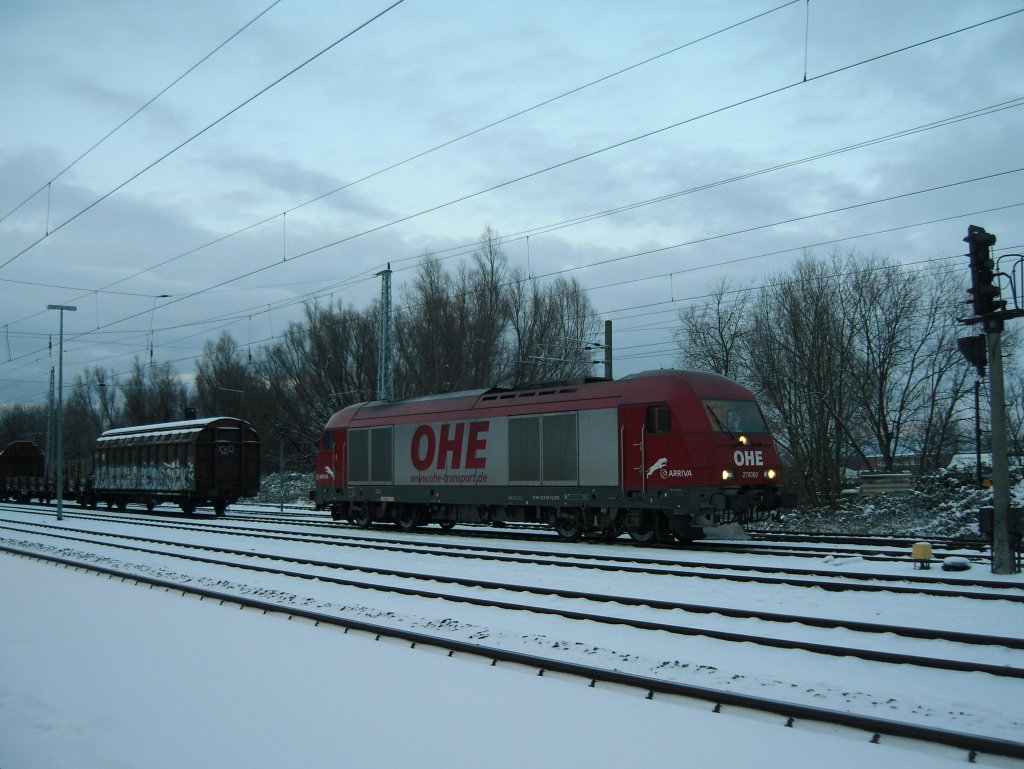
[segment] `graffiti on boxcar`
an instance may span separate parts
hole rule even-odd
[[[97,471],[96,484],[97,488],[126,490],[161,491],[191,491],[195,485],[195,467],[190,463],[180,465],[176,463],[164,463],[157,465],[147,465],[141,466],[129,465],[107,466]]]

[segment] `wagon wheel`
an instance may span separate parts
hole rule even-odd
[[[182,511],[185,515],[190,515],[194,512],[195,508],[195,502],[192,500],[182,500],[179,504]]]
[[[565,541],[575,541],[579,540],[583,533],[584,528],[581,513],[574,511],[562,511],[555,514],[555,521],[553,525],[555,530],[561,539]]]
[[[128,504],[126,500],[118,500],[116,503],[116,507],[119,512],[125,512],[127,508],[127,504]]]
[[[156,507],[156,503],[153,499],[146,500],[146,508],[148,512],[152,513]]]
[[[441,520],[443,521],[438,521],[438,525],[445,531],[449,531],[453,529],[457,522],[453,520]]]
[[[227,501],[222,499],[213,501],[213,506],[215,515],[223,515],[225,512],[228,505]]]

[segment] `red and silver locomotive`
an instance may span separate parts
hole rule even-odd
[[[779,491],[779,457],[754,396],[747,388],[719,375],[689,371],[653,371],[614,380],[593,380],[453,393],[395,401],[359,403],[339,411],[328,421],[318,449],[312,495],[318,509],[330,508],[333,517],[365,526],[389,521],[406,530],[425,524],[529,522],[549,524],[566,540],[590,533],[615,538],[625,530],[637,544],[702,539],[710,527],[761,520],[792,501]]]

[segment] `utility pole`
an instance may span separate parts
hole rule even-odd
[[[604,323],[604,378],[609,381],[613,380],[612,359],[612,321],[607,319]]]
[[[63,514],[63,407],[63,316],[65,311],[77,311],[77,306],[59,305],[48,305],[47,310],[58,310],[60,315],[58,361],[57,410],[56,457],[57,468],[56,479],[57,520],[62,520]]]
[[[279,475],[280,497],[280,512],[283,516],[284,511],[285,491],[285,470],[284,447],[284,440],[286,429],[283,423],[277,422],[276,426],[279,436]]]
[[[55,379],[56,371],[55,367],[51,366],[49,388],[47,422],[46,445],[45,454],[46,460],[45,475],[47,486],[50,481],[50,472],[53,468],[54,444],[54,413]]]
[[[376,275],[382,277],[381,300],[381,311],[379,337],[378,377],[377,394],[378,400],[389,401],[393,399],[393,341],[391,278],[392,273],[389,262],[387,268]]]

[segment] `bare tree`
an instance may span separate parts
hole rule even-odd
[[[459,299],[455,281],[435,255],[425,255],[413,283],[402,292],[402,306],[395,316],[396,369],[395,374],[396,394],[402,397],[459,389],[461,377],[462,349],[466,332],[464,320],[457,304]]]
[[[761,291],[752,311],[750,333],[745,337],[750,369],[750,381],[803,487],[804,498],[814,502],[835,502],[842,485],[849,449],[863,456],[846,375],[855,363],[850,328],[835,267],[806,256],[795,266],[792,276],[780,276]]]
[[[291,323],[278,342],[265,349],[254,365],[254,373],[261,381],[261,415],[253,420],[263,425],[265,434],[273,434],[281,430],[291,449],[288,453],[299,457],[304,464],[310,462],[322,428],[333,413],[347,404],[372,398],[375,381],[367,371],[376,371],[376,324],[373,312],[361,314],[352,309],[334,308],[307,304],[304,321]]]
[[[120,410],[120,395],[115,383],[113,372],[101,367],[89,367],[82,374],[76,377],[68,401],[68,407],[79,410],[84,418],[95,430],[97,435],[105,430],[121,423]]]
[[[676,333],[676,342],[680,349],[679,360],[683,367],[711,371],[733,379],[743,378],[746,367],[743,338],[746,328],[746,309],[749,303],[749,290],[737,290],[730,278],[723,278],[713,288],[708,300],[702,304],[686,306],[679,314],[680,326]]]
[[[216,341],[206,341],[203,354],[197,361],[194,381],[195,393],[194,407],[198,416],[217,416],[228,415],[244,419],[254,424],[260,423],[260,410],[265,400],[263,381],[254,371],[254,363],[248,352],[244,353],[237,342],[228,332],[224,332]]]
[[[834,252],[825,260],[806,253],[789,274],[780,275],[744,303],[742,315],[726,298],[732,287],[720,283],[706,303],[681,312],[678,336],[682,361],[715,370],[746,382],[756,392],[793,469],[803,481],[805,499],[821,502],[835,501],[847,467],[872,465],[892,471],[899,456],[914,455],[920,471],[934,469],[946,459],[958,441],[970,371],[956,350],[957,318],[963,298],[963,282],[953,272],[921,273],[892,260]]]
[[[922,366],[931,331],[922,321],[937,321],[938,315],[922,316],[924,297],[918,287],[916,275],[907,271],[897,263],[875,257],[861,258],[851,254],[844,265],[843,294],[847,302],[853,331],[852,342],[857,353],[848,372],[852,385],[850,393],[861,411],[860,423],[870,432],[880,460],[880,469],[892,471],[905,431],[921,404],[921,394],[924,384]]]
[[[401,393],[406,396],[434,392],[486,387],[501,378],[507,368],[511,353],[506,335],[509,324],[510,276],[507,257],[501,249],[499,236],[489,226],[483,233],[469,263],[461,266],[455,276],[446,271],[438,257],[426,254],[412,284],[403,291],[401,311],[396,314],[395,333],[397,354],[395,379]]]
[[[132,368],[126,381],[117,385],[123,404],[122,412],[119,420],[123,426],[172,421],[183,418],[187,404],[187,393],[185,387],[173,370],[170,363],[144,364],[136,357],[132,363]]]

